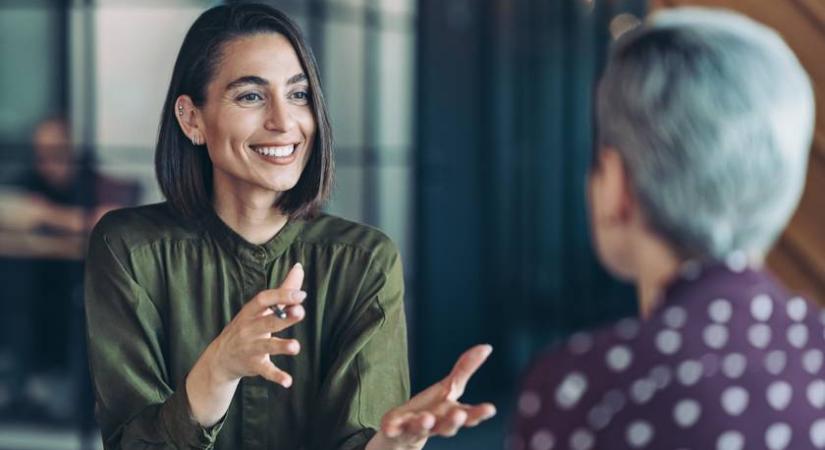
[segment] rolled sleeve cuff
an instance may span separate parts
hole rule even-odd
[[[363,450],[376,433],[376,430],[369,428],[360,431],[347,438],[336,450]]]
[[[167,427],[166,431],[177,447],[184,448],[211,449],[226,419],[226,414],[214,425],[209,427],[203,427],[193,418],[190,412],[189,401],[184,382],[179,387],[166,402],[161,410],[161,420]]]

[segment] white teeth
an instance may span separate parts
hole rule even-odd
[[[258,153],[265,156],[283,157],[287,157],[291,155],[294,151],[295,147],[294,145],[284,145],[286,146],[268,147],[255,147],[254,150]]]

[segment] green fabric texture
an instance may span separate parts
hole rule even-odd
[[[326,214],[312,220],[292,220],[269,242],[257,246],[244,240],[213,214],[196,221],[182,221],[164,203],[110,212],[96,226],[90,239],[86,268],[85,295],[90,366],[96,401],[96,411],[106,449],[170,449],[174,448],[347,450],[363,448],[378,428],[384,413],[409,398],[409,377],[403,295],[403,273],[397,249],[387,237],[375,229]],[[305,319],[277,336],[295,338],[302,344],[299,356],[273,356],[275,364],[292,375],[295,382],[289,390],[256,376],[242,379],[225,418],[207,430],[192,420],[184,387],[186,375],[205,348],[257,292],[278,286],[289,270],[298,261],[304,265]]]

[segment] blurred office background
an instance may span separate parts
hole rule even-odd
[[[337,186],[327,211],[383,228],[399,245],[405,262],[413,384],[417,391],[444,376],[463,349],[480,341],[494,344],[495,354],[473,381],[466,397],[472,401],[491,399],[499,406],[499,417],[450,441],[434,439],[427,449],[500,449],[520,372],[536,352],[579,329],[636,313],[632,289],[611,279],[596,263],[589,240],[583,189],[591,144],[591,93],[611,40],[639,23],[651,9],[686,4],[722,5],[738,9],[780,30],[813,78],[820,100],[825,84],[825,5],[818,0],[761,1],[750,0],[270,0],[300,23],[319,61],[336,137]],[[0,0],[0,307],[0,450],[98,448],[83,344],[82,277],[85,232],[107,208],[162,201],[152,171],[157,125],[176,53],[188,27],[203,10],[222,2],[201,0]],[[769,260],[774,271],[794,288],[825,301],[825,223],[822,204],[825,187],[825,114],[819,113],[804,204]]]

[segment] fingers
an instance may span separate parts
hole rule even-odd
[[[250,314],[254,316],[260,315],[276,305],[283,307],[287,307],[297,305],[303,302],[307,295],[306,291],[296,290],[291,290],[280,288],[276,289],[270,289],[259,292],[244,309],[248,309]]]
[[[297,355],[300,351],[301,347],[299,341],[292,339],[268,338],[255,341],[253,345],[253,352],[257,355]]]
[[[448,376],[441,383],[446,387],[447,395],[447,399],[455,401],[463,395],[467,383],[471,377],[480,367],[486,360],[492,352],[492,346],[484,344],[475,346],[466,351],[461,355]]]
[[[419,411],[412,411],[402,408],[397,408],[386,414],[382,422],[381,430],[387,437],[404,442],[416,442],[434,435],[449,437],[454,436],[462,427],[473,427],[490,418],[496,414],[496,407],[490,403],[485,403],[477,405],[466,405],[450,401],[443,401],[427,410]]]
[[[458,406],[452,408],[442,417],[438,418],[437,422],[433,428],[431,433],[438,435],[448,437],[454,436],[467,420],[468,414],[462,407]]]
[[[464,426],[468,427],[472,427],[476,426],[480,423],[493,417],[497,413],[495,406],[490,403],[484,403],[484,404],[469,406],[464,406],[468,416]]]
[[[268,380],[284,387],[284,388],[288,388],[292,385],[293,379],[289,374],[278,368],[269,361],[265,361],[258,370],[259,375]]]
[[[410,412],[391,412],[386,416],[382,422],[382,431],[387,437],[406,442],[413,442],[428,437],[436,423],[436,419],[434,415],[428,412],[422,412],[418,413]]]
[[[266,335],[279,332],[290,327],[296,323],[301,321],[305,316],[305,311],[302,305],[295,305],[285,309],[286,318],[282,319],[274,314],[268,314],[255,318],[249,325],[249,332],[255,336]]]
[[[408,410],[422,410],[430,408],[430,405],[446,400],[456,401],[463,394],[469,379],[485,361],[492,351],[492,347],[488,345],[477,345],[464,352],[457,361],[450,374],[439,382],[432,385],[409,400],[404,406]]]
[[[282,283],[279,287],[280,289],[295,290],[300,290],[301,288],[304,276],[304,271],[302,266],[300,263],[296,263],[290,270]]]
[[[268,309],[275,306],[283,307],[300,304],[307,296],[306,292],[301,290],[304,276],[304,270],[300,263],[296,263],[290,270],[282,283],[278,288],[265,290],[259,293],[252,299],[250,308],[253,315],[258,315],[264,312]]]

